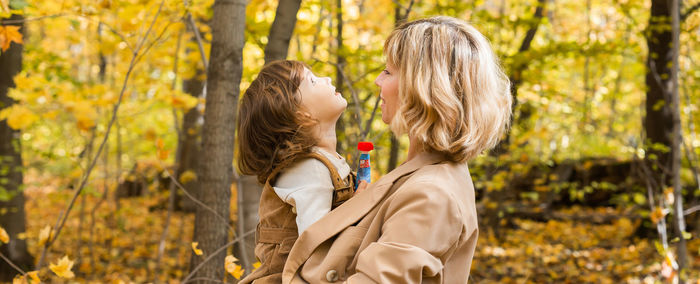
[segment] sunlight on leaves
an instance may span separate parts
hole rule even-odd
[[[15,104],[11,106],[0,111],[0,120],[6,119],[9,126],[14,129],[23,129],[27,127],[40,118],[26,107],[19,105]]]

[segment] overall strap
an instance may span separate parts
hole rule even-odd
[[[332,182],[335,190],[336,189],[337,190],[347,186],[343,180],[340,176],[336,168],[328,158],[321,154],[313,152],[312,152],[308,154],[308,157],[313,158],[322,162],[328,169],[331,175]]]

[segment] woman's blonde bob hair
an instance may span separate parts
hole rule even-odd
[[[464,162],[495,146],[510,124],[512,99],[510,93],[510,83],[503,71],[486,38],[472,26],[461,20],[449,17],[439,16],[405,23],[395,28],[385,42],[384,53],[388,63],[398,70],[398,102],[397,111],[390,124],[391,129],[397,136],[406,133],[427,151],[443,153],[452,162]]]

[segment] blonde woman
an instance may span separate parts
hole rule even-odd
[[[478,234],[478,229],[473,186],[466,161],[495,145],[508,125],[511,114],[511,101],[508,82],[486,38],[473,27],[463,21],[448,17],[435,17],[405,23],[395,29],[385,42],[386,69],[374,81],[381,90],[382,118],[396,135],[408,135],[410,143],[406,162],[367,187],[363,184],[359,193],[309,227],[301,234],[291,250],[283,271],[283,283],[323,283],[336,282],[361,283],[467,283]]]

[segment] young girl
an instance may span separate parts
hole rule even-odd
[[[256,256],[262,265],[239,283],[281,283],[281,274],[288,254],[298,236],[308,227],[338,205],[352,196],[353,178],[349,167],[344,158],[336,153],[335,123],[347,106],[346,100],[337,92],[328,77],[318,78],[301,61],[274,61],[264,67],[246,91],[240,102],[238,118],[238,168],[244,174],[255,175],[264,186],[259,205],[260,222],[256,231]]]

